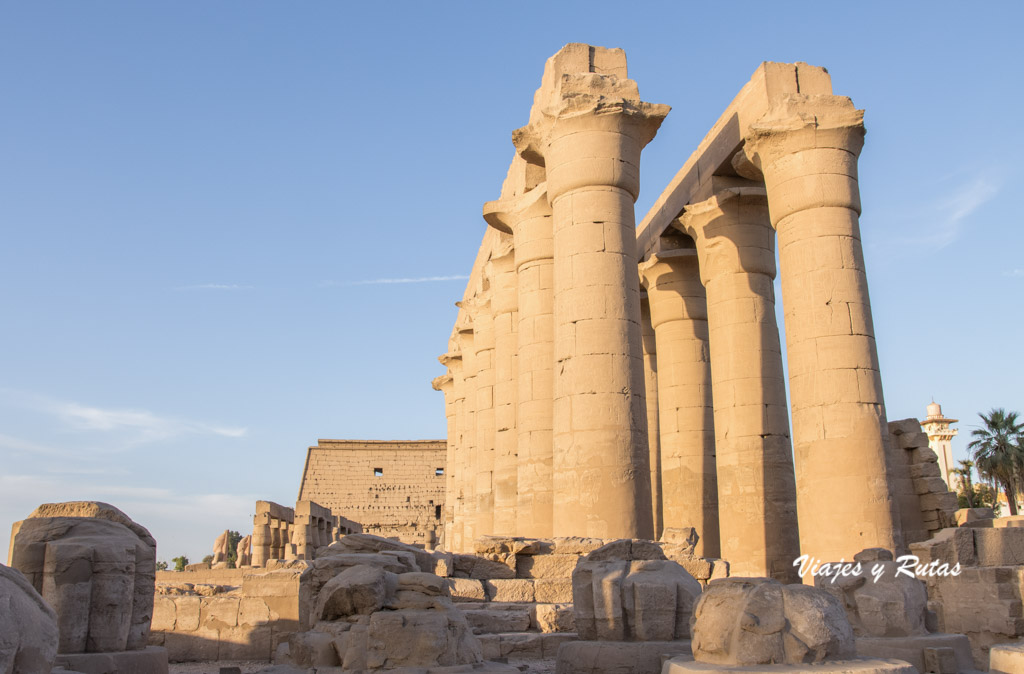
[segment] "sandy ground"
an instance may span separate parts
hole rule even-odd
[[[205,661],[203,662],[173,663],[169,664],[169,674],[219,674],[221,667],[240,667],[242,674],[253,674],[271,665],[267,662],[257,661]],[[555,668],[555,660],[510,660],[509,664],[517,666],[527,674],[554,674]]]

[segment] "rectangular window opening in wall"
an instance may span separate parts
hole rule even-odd
[[[439,468],[435,468],[435,474],[436,476],[440,476],[444,475],[444,468],[442,467],[437,467]]]
[[[435,509],[435,519],[440,520],[441,518],[441,506],[436,504]]]
[[[383,476],[383,468],[374,468],[374,476],[379,477]]]

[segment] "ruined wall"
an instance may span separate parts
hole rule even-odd
[[[446,443],[442,440],[400,441],[321,440],[317,446],[309,448],[298,499],[314,501],[361,524],[363,532],[388,537],[397,537],[404,542],[432,548],[440,543],[444,502],[446,455]]]
[[[245,659],[270,661],[277,646],[294,633],[308,629],[309,599],[309,575],[304,562],[281,564],[272,561],[270,570],[253,571],[230,569],[194,572],[158,572],[151,633],[148,643],[166,647],[170,661],[230,660]]]

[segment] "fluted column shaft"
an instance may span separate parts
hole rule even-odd
[[[456,378],[461,379],[461,353],[449,352],[439,357],[439,361],[447,368],[448,373],[434,379],[432,385],[434,389],[443,393],[445,401],[445,413],[447,425],[445,473],[445,503],[442,515],[442,548],[452,550],[454,512],[453,509],[455,488],[453,476],[453,470],[457,448],[458,435],[456,405]],[[333,538],[329,533],[328,539],[333,542]]]
[[[516,365],[517,335],[517,288],[515,256],[512,250],[504,255],[491,259],[492,307],[494,314],[494,369],[495,373],[494,396],[494,419],[495,427],[493,477],[493,533],[499,535],[515,535],[518,474],[516,414],[518,386]]]
[[[888,435],[859,227],[860,202],[856,163],[864,138],[862,115],[846,97],[789,95],[752,126],[743,149],[765,179],[772,224],[778,232],[781,281],[784,304],[802,552],[825,560],[850,559],[858,550],[870,547],[898,548],[902,539],[885,449]]]
[[[649,463],[651,479],[651,491],[653,526],[653,536],[656,540],[661,536],[664,526],[663,521],[661,477],[660,431],[658,401],[658,374],[656,340],[655,332],[651,320],[649,301],[645,292],[641,297],[641,325],[648,433]]]
[[[770,224],[764,190],[756,187],[729,190],[698,204],[688,206],[681,220],[683,229],[696,240],[702,280],[706,288],[710,349],[714,356],[711,369],[714,410],[721,556],[730,561],[730,573],[741,576],[769,576],[784,582],[800,582],[792,563],[800,553],[794,472],[780,340],[775,315],[775,234]]]
[[[682,250],[656,256],[641,265],[647,289],[659,360],[658,385],[663,517],[665,527],[695,527],[699,536],[695,554],[707,557],[719,557],[719,532],[714,423],[712,405],[711,364],[708,340],[707,307],[704,288],[700,280],[696,250]]]

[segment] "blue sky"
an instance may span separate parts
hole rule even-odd
[[[1022,173],[1020,3],[728,3],[648,3],[629,11],[623,3],[252,3],[9,2],[0,5],[0,481],[0,530],[48,500],[98,499],[113,502],[155,533],[161,558],[207,555],[222,529],[250,530],[255,499],[294,503],[306,448],[320,438],[432,438],[444,435],[443,397],[430,389],[482,232],[481,205],[497,197],[512,151],[510,132],[524,123],[546,58],[571,40],[624,48],[644,99],[674,108],[645,155],[637,221],[761,61],[804,61],[830,69],[834,90],[866,109],[867,141],[860,163],[865,251],[889,418],[920,416],[933,395],[965,432],[991,406],[1022,410],[1020,345],[1024,234],[1017,205]]]

